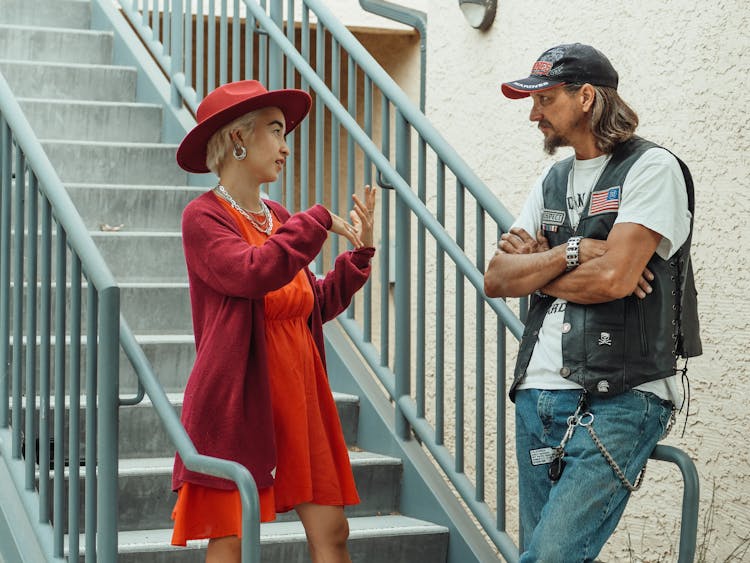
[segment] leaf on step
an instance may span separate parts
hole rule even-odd
[[[103,223],[101,224],[100,225],[100,230],[104,232],[117,232],[123,229],[124,228],[124,224],[120,224],[116,226],[112,226],[108,224],[104,223]]]

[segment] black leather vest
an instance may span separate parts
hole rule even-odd
[[[690,234],[681,248],[667,262],[654,253],[647,265],[656,278],[650,283],[654,291],[644,299],[634,296],[594,305],[567,303],[564,322],[569,329],[562,337],[563,366],[559,374],[585,387],[588,392],[601,396],[614,396],[641,384],[674,375],[677,356],[692,357],[702,354],[697,311],[697,297],[689,254],[693,227],[691,218]],[[575,232],[569,221],[566,204],[568,176],[573,163],[573,156],[553,166],[543,183],[544,211],[543,223],[562,223],[545,231],[551,247],[565,243],[571,235],[606,240],[617,216],[617,208],[609,212],[605,204],[608,194],[621,201],[623,183],[630,168],[645,151],[658,145],[637,137],[616,146],[592,193],[597,195],[592,213],[591,194]],[[513,400],[515,388],[524,376],[538,338],[538,333],[548,310],[555,298],[532,296],[529,313],[519,351],[510,396]],[[689,211],[694,215],[694,188],[689,169],[678,159],[687,187]]]

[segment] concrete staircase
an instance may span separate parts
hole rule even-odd
[[[179,232],[180,216],[184,205],[206,188],[187,187],[187,176],[175,165],[175,146],[161,143],[162,107],[136,102],[136,69],[111,66],[113,38],[108,34],[89,30],[90,5],[84,0],[0,0],[0,70],[8,81],[121,287],[122,310],[170,397],[174,408],[180,410],[184,385],[193,360],[194,351],[186,275]],[[178,549],[168,546],[171,532],[170,514],[175,498],[169,487],[174,449],[163,432],[158,417],[147,400],[138,405],[120,409],[120,453],[119,560],[138,563],[203,561],[205,542]],[[351,532],[350,549],[355,563],[446,562],[448,534],[444,527],[398,514],[402,469],[400,459],[357,450],[358,398],[350,395],[335,394],[363,504],[348,509]],[[304,532],[292,512],[261,528],[263,561],[282,562],[308,561]],[[122,396],[136,389],[135,377],[123,355],[121,363]]]

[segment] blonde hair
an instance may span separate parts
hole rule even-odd
[[[231,132],[238,129],[246,139],[253,133],[257,116],[261,110],[254,110],[237,118],[224,126],[211,136],[207,144],[206,161],[206,165],[209,170],[218,176],[225,160],[234,149],[234,144],[231,138]]]

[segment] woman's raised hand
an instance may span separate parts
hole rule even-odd
[[[356,248],[360,248],[364,246],[357,230],[355,226],[345,221],[345,220],[329,210],[332,221],[329,231],[345,237]]]
[[[373,237],[374,215],[376,200],[376,188],[369,186],[365,186],[364,202],[354,193],[352,197],[354,204],[354,209],[350,211],[350,216],[352,223],[355,228],[363,246],[369,247],[373,246]]]
[[[356,194],[353,195],[354,209],[350,211],[350,215],[352,223],[348,223],[343,219],[329,210],[332,220],[330,231],[345,237],[356,248],[360,248],[373,245],[373,233],[375,201],[375,197],[376,189],[366,185],[365,190],[365,199],[364,203]]]

